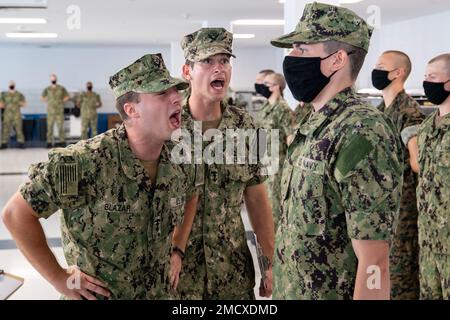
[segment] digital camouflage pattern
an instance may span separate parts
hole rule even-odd
[[[25,98],[23,94],[17,91],[12,92],[3,92],[0,96],[0,102],[2,102],[4,106],[3,120],[2,127],[2,135],[1,144],[7,144],[9,140],[10,135],[13,127],[16,132],[17,140],[18,143],[24,143],[25,141],[22,126],[21,105],[25,102]]]
[[[287,151],[287,139],[293,132],[292,125],[293,119],[293,115],[292,111],[284,98],[279,98],[273,105],[267,100],[261,109],[256,113],[256,123],[258,128],[270,130],[274,129],[279,130],[279,169],[277,173],[269,176],[265,183],[269,194],[274,220],[275,228],[278,224],[280,215],[281,179],[281,171]],[[262,144],[266,146],[266,150],[270,155],[271,145],[270,138],[267,142]]]
[[[90,127],[92,136],[97,136],[97,121],[98,119],[97,110],[102,104],[101,100],[100,95],[94,92],[87,91],[80,94],[78,98],[77,104],[80,108],[81,114],[81,122],[82,128],[81,139],[88,139],[88,131]]]
[[[189,84],[183,80],[172,77],[165,65],[162,55],[159,53],[157,54],[147,54],[137,60],[128,66],[122,69],[110,78],[109,84],[113,91],[116,98],[117,98],[129,92],[146,93],[156,93],[164,91],[175,86],[179,90],[183,90],[188,88]]]
[[[418,215],[416,194],[417,180],[417,175],[411,170],[409,152],[406,146],[403,144],[404,163],[403,184],[398,222],[393,241],[391,245],[390,262],[391,298],[395,300],[400,300],[411,299],[415,300],[419,299],[419,250],[417,224]],[[400,136],[402,131],[406,128],[420,124],[425,119],[420,111],[419,104],[402,90],[395,98],[388,108],[383,101],[377,108],[386,115],[393,123],[396,129],[396,133]]]
[[[241,217],[241,207],[243,203],[243,194],[246,187],[263,183],[266,178],[261,175],[262,168],[258,165],[245,164],[196,164],[196,172],[195,183],[198,188],[199,198],[198,206],[192,229],[186,249],[186,253],[181,272],[178,290],[182,299],[254,299],[255,274],[252,257],[247,244],[245,229]],[[247,112],[222,102],[222,119],[217,129],[224,133],[226,129],[254,129],[253,121]],[[194,133],[194,120],[190,112],[188,103],[183,107],[182,120],[182,125],[193,137]],[[204,142],[203,150],[215,142]]]
[[[418,226],[421,257],[420,264],[420,276],[421,298],[428,299],[439,297],[449,299],[450,293],[450,217],[450,113],[441,118],[438,117],[438,110],[429,116],[422,124],[419,130],[418,140],[419,152],[419,164],[420,168],[417,194],[419,215]]]
[[[226,54],[235,57],[232,52],[232,48],[233,34],[222,28],[201,28],[195,32],[187,35],[182,40],[181,45],[186,60],[192,62],[197,62],[218,54]]]
[[[82,141],[67,148],[57,148],[50,152],[48,161],[30,166],[29,174],[30,181],[21,186],[20,193],[41,218],[47,218],[59,209],[62,209],[61,219],[63,248],[68,265],[76,265],[84,272],[106,283],[111,293],[111,299],[166,299],[176,297],[169,289],[168,273],[172,231],[182,220],[185,202],[192,196],[194,172],[190,170],[194,166],[182,166],[173,164],[170,160],[170,151],[173,143],[169,142],[164,145],[160,158],[156,183],[154,188],[146,170],[130,149],[125,127],[121,125],[118,129],[113,129],[92,139]]]
[[[343,42],[368,51],[373,28],[369,26],[366,22],[352,11],[346,8],[314,2],[306,4],[301,18],[294,31],[271,41],[272,45],[283,48],[292,48],[293,43],[303,43],[308,44],[329,41],[333,40]]]
[[[282,210],[281,221],[276,233],[275,248],[276,249],[273,270],[274,286],[273,299],[351,299],[353,295],[357,268],[357,260],[350,239],[363,240],[391,240],[394,232],[398,215],[403,171],[400,141],[391,125],[378,110],[360,100],[351,88],[347,88],[338,94],[319,111],[313,113],[301,123],[294,139],[288,149],[288,154],[283,169],[282,186]]]
[[[42,96],[47,98],[47,143],[53,143],[53,129],[55,122],[57,126],[59,131],[59,139],[61,142],[65,142],[64,125],[64,99],[69,96],[68,92],[63,86],[56,84],[55,86],[51,85],[44,89]]]
[[[312,112],[314,110],[312,104],[308,103],[304,103],[303,105],[299,103],[295,109],[294,112],[294,119],[293,126],[294,128],[298,126],[306,116],[309,116],[310,112]]]
[[[450,255],[434,253],[428,250],[420,250],[420,259],[419,263],[420,267],[420,300],[450,300]]]

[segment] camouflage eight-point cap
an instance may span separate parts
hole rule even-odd
[[[235,57],[232,52],[232,47],[233,35],[224,28],[202,28],[195,32],[187,35],[182,39],[181,46],[184,51],[185,59],[192,62],[197,62],[217,54],[226,54]]]
[[[283,48],[291,48],[293,43],[303,43],[308,44],[329,41],[340,41],[368,51],[369,44],[373,29],[360,17],[350,10],[346,8],[314,2],[306,5],[302,16],[294,31],[271,41],[272,45]]]
[[[115,97],[117,98],[129,92],[144,93],[157,93],[175,87],[179,90],[183,90],[189,87],[188,83],[180,79],[171,77],[160,53],[156,54],[149,54],[145,55],[130,65],[124,68],[111,77],[109,82],[110,86],[114,92]]]

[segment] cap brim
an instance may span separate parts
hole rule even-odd
[[[320,39],[320,40],[309,32],[305,31],[301,32],[297,31],[294,31],[272,40],[271,43],[273,46],[281,48],[292,48],[293,43],[306,43],[304,44],[316,43],[326,41],[332,39]]]
[[[225,49],[221,48],[217,48],[217,50],[214,50],[206,52],[202,54],[202,53],[197,54],[196,61],[197,62],[206,59],[215,55],[221,54],[225,54],[234,57],[232,58],[236,58],[236,56],[229,51]]]
[[[181,79],[176,78],[172,77],[170,77],[166,79],[153,81],[149,83],[141,85],[140,87],[134,89],[133,91],[139,93],[157,93],[170,89],[174,87],[178,90],[184,90],[188,88],[189,87],[189,83]]]

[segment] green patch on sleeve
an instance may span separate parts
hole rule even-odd
[[[336,178],[339,182],[351,171],[355,168],[357,164],[367,156],[374,148],[370,141],[369,141],[363,136],[358,135],[353,137],[347,147],[340,151],[338,158],[336,162]]]

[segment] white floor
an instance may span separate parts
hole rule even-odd
[[[34,269],[20,252],[14,245],[11,237],[0,219],[0,268],[9,273],[16,275],[25,279],[24,285],[9,298],[11,300],[24,300],[35,299],[48,300],[59,299],[59,293],[41,276]],[[26,173],[30,164],[47,160],[48,149],[7,149],[5,150],[0,150],[0,217],[3,208],[10,197],[17,191],[20,184],[28,180]],[[60,233],[59,214],[57,213],[46,220],[41,220],[46,237],[54,242],[60,238]],[[256,251],[254,245],[248,242],[254,260],[254,264],[256,268],[256,280],[255,294],[258,299],[265,299],[258,296],[259,283],[261,278],[256,257]],[[66,267],[66,263],[64,257],[63,252],[61,247],[57,246],[51,249],[62,266]],[[244,210],[242,216],[247,230],[251,230],[250,224]]]

